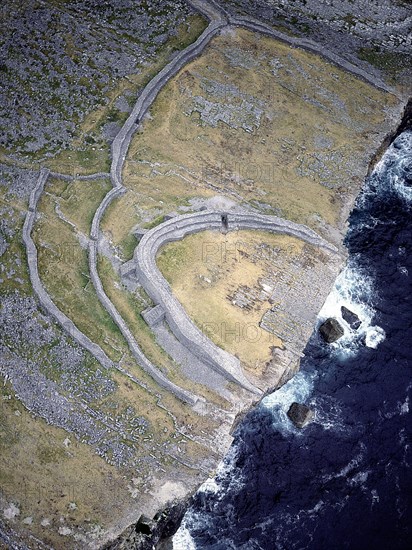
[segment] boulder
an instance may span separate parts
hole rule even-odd
[[[296,427],[301,428],[305,427],[309,423],[310,423],[314,416],[314,412],[308,407],[306,405],[295,402],[293,402],[290,407],[287,414],[290,419],[295,425]]]
[[[344,306],[341,306],[341,313],[342,317],[349,325],[353,330],[357,330],[360,326],[361,325],[361,321],[358,316],[358,315],[353,312]]]
[[[342,327],[337,320],[333,318],[329,318],[319,327],[319,332],[324,340],[328,343],[332,343],[336,341],[344,335],[344,331]]]

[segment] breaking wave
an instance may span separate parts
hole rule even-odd
[[[346,240],[349,256],[348,265],[339,276],[319,315],[314,333],[306,349],[299,373],[279,390],[264,398],[237,429],[233,446],[215,476],[202,485],[173,540],[173,550],[318,550],[322,548],[389,548],[399,550],[409,548],[411,528],[407,518],[412,514],[408,495],[412,493],[410,465],[412,461],[410,406],[412,395],[411,371],[412,367],[412,287],[409,275],[412,269],[412,132],[404,132],[392,144],[367,180],[350,217],[350,226]],[[314,421],[302,431],[294,427],[286,414],[293,401],[305,403],[315,411]],[[344,336],[333,345],[326,345],[317,334],[318,326],[328,317],[335,317],[344,329]],[[342,317],[342,305],[359,318],[357,329]]]

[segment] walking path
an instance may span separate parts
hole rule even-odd
[[[201,54],[212,38],[229,25],[239,26],[274,37],[296,47],[301,47],[321,55],[335,64],[367,81],[374,86],[396,95],[395,91],[381,81],[310,40],[290,37],[251,17],[232,17],[214,0],[189,0],[191,5],[209,19],[209,25],[197,40],[179,53],[152,79],[142,91],[130,115],[113,141],[111,149],[112,157],[110,176],[113,188],[106,195],[96,211],[92,223],[89,246],[89,266],[93,285],[102,304],[109,313],[123,334],[136,361],[159,384],[187,403],[194,404],[200,398],[174,384],[146,358],[124,320],[106,294],[99,276],[97,266],[98,244],[101,219],[110,203],[126,191],[122,183],[122,170],[132,137],[160,91],[186,64]],[[245,377],[236,358],[218,348],[200,332],[203,342],[199,342],[198,330],[189,319],[183,308],[167,288],[162,280],[158,291],[153,294],[159,301],[164,303],[169,324],[185,345],[219,372],[255,393],[261,393]],[[98,345],[94,343],[78,329],[71,320],[58,309],[42,285],[38,272],[36,247],[31,237],[38,202],[49,174],[70,181],[74,176],[54,173],[42,168],[37,184],[30,197],[29,208],[23,228],[23,238],[26,246],[31,282],[41,304],[64,328],[77,342],[91,353],[106,368],[115,367],[134,380],[131,375],[112,362]],[[285,232],[306,240],[311,239],[320,246],[331,249],[321,238],[309,229],[274,217],[262,216],[243,217],[230,214],[230,223],[243,228]],[[163,224],[143,240],[143,247],[138,247],[136,253],[144,285],[153,290],[151,276],[162,277],[155,264],[155,253],[165,240],[161,235],[167,225]],[[221,228],[222,221],[219,213],[202,213],[203,221],[191,214],[190,224],[200,221],[197,230]],[[75,179],[92,179],[109,176],[104,173],[81,177]],[[180,228],[182,236],[191,230],[189,224]],[[211,225],[205,225],[209,215]],[[175,219],[170,225],[181,222]]]

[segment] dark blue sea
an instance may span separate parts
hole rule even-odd
[[[412,388],[412,132],[408,131],[397,137],[367,180],[350,217],[350,228],[346,240],[350,261],[339,277],[318,318],[318,325],[329,316],[336,317],[345,329],[345,336],[335,344],[327,345],[320,341],[316,329],[306,349],[300,371],[289,383],[263,400],[247,417],[236,431],[234,444],[214,477],[203,484],[173,541],[173,550],[273,550],[311,549],[316,550],[381,550],[397,550],[411,548],[412,449],[410,443],[412,429],[410,403]],[[305,402],[315,410],[315,421],[302,430],[295,429],[285,414],[293,401]],[[362,319],[361,327],[355,332],[341,318],[341,305],[345,305]]]

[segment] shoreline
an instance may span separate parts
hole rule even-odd
[[[202,484],[198,488],[181,500],[172,501],[156,514],[150,524],[152,531],[150,535],[145,534],[145,529],[148,525],[147,518],[141,517],[137,522],[132,524],[115,540],[107,543],[103,546],[101,550],[153,550],[173,550],[172,538],[180,526],[184,515],[191,505],[195,494]],[[368,172],[365,176],[365,181],[379,161],[386,150],[401,132],[412,129],[412,98],[410,98],[404,108],[400,122],[389,132],[376,152],[371,157]],[[237,414],[231,429],[231,435],[244,420],[250,412],[257,407],[260,403],[271,391],[269,390],[255,403]],[[293,377],[295,373],[287,379],[273,391],[278,389]],[[135,540],[135,536],[140,536],[140,540]]]
[[[112,150],[112,165],[111,176],[113,187],[105,197],[99,206],[94,217],[89,245],[89,256],[90,268],[93,283],[97,290],[100,286],[104,295],[102,303],[114,319],[113,311],[117,313],[115,307],[105,293],[97,269],[97,260],[99,227],[100,221],[108,205],[124,190],[121,173],[124,160],[134,133],[138,128],[138,121],[136,121],[136,110],[141,115],[147,112],[150,108],[156,96],[151,94],[154,91],[149,88],[153,81],[158,77],[160,73],[158,73],[143,90],[142,94],[148,90],[147,100],[151,99],[148,105],[141,94],[128,120],[122,127],[115,140],[119,137],[123,137],[117,149],[114,144]],[[152,525],[154,537],[159,537],[158,541],[154,544],[160,544],[159,549],[165,550],[171,546],[164,546],[170,538],[170,532],[178,528],[185,511],[189,505],[197,489],[194,489],[189,495],[171,505],[166,504],[165,508],[160,510],[153,518],[157,518],[157,523]],[[240,422],[242,422],[249,412],[258,405],[265,396],[273,391],[273,388],[266,390],[263,396],[259,396],[259,400],[255,401],[236,414],[230,429],[230,434],[233,434]],[[127,531],[136,532],[135,526],[139,524],[133,523],[115,540],[107,543],[103,547],[108,549],[113,548],[128,548],[128,546],[123,546],[122,538]],[[211,19],[211,23],[201,36],[209,37],[206,33],[212,26],[210,39],[215,36],[214,31],[218,34],[220,30],[231,26],[231,22],[226,20],[226,15],[225,18],[226,23],[222,23],[222,26]],[[68,333],[73,337],[73,324],[71,320],[52,313],[52,314]],[[35,261],[37,265],[36,256],[36,250],[33,255],[32,245],[34,245],[29,232],[26,241],[29,263]],[[370,161],[369,167],[374,166],[387,146],[385,140]],[[86,338],[82,333],[76,334],[78,343],[90,351],[94,349],[95,344],[89,340],[86,344],[82,343],[81,335]],[[407,116],[409,121],[412,113],[412,103],[409,99],[409,103],[405,106],[402,120]],[[36,215],[35,207],[31,204],[32,209],[28,211],[26,221],[33,223]],[[136,353],[134,354],[139,364],[146,359],[145,355],[140,350],[136,344]],[[397,129],[387,135],[384,140],[390,139],[390,143],[398,135],[400,126],[398,125]],[[279,383],[276,389],[285,383],[295,373],[291,372],[285,372],[285,376]],[[144,541],[143,546],[133,546],[133,548],[142,548],[142,550],[148,549],[153,547],[153,542],[148,541]],[[159,80],[161,87],[176,74],[172,73],[164,82],[159,76]],[[33,194],[36,204],[40,197],[37,193],[37,186]],[[133,377],[124,369],[120,372],[134,381]],[[43,287],[39,278],[41,289],[53,305],[52,301]],[[121,320],[119,327],[124,322],[124,331],[127,332],[127,328],[126,324],[118,313]],[[147,522],[145,519],[142,525],[143,530],[147,530]],[[187,395],[188,402],[195,401],[192,395]],[[194,1],[190,3],[195,7],[203,3]],[[69,176],[60,173],[57,177],[68,178]],[[141,110],[136,109],[141,99]],[[135,344],[134,340],[130,346],[132,350]],[[121,369],[120,365],[114,365],[114,368]],[[45,309],[50,312],[50,308],[46,304]],[[106,363],[106,359],[104,356],[101,362]],[[97,355],[98,356],[100,352],[105,353],[99,348]],[[339,233],[343,234],[344,230],[339,229]],[[245,405],[244,399],[239,405]],[[40,180],[45,173],[41,172]],[[27,227],[25,223],[26,230],[23,232],[27,234]],[[186,59],[183,54],[180,59]],[[346,260],[341,257],[341,263]],[[103,293],[98,293],[100,299]],[[130,119],[130,126],[126,126]],[[40,302],[44,304],[44,300],[40,299]],[[323,55],[318,52],[314,52],[321,56]],[[113,366],[107,363],[108,368]],[[116,148],[116,156],[113,152]],[[97,174],[106,176],[107,178],[107,174]],[[212,7],[212,14],[215,12]],[[187,62],[191,61],[193,59],[188,59]],[[308,51],[313,51],[309,47]],[[51,172],[51,176],[56,175]],[[192,43],[189,48],[194,46]],[[143,117],[138,116],[139,120]],[[42,186],[43,185],[39,185],[39,190]],[[35,285],[33,287],[36,293]],[[281,38],[273,38],[278,40]],[[169,63],[165,68],[169,67]],[[387,93],[394,93],[390,91]]]

